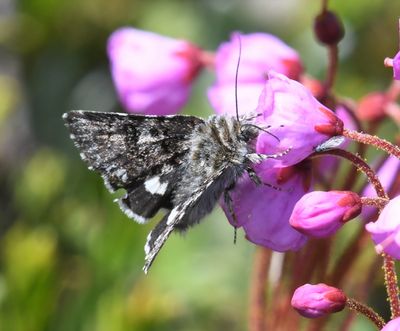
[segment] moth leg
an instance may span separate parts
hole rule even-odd
[[[253,169],[254,168],[248,167],[246,170],[250,178],[257,186],[264,183],[262,181],[259,177]]]
[[[229,191],[231,188],[224,190],[224,199],[225,203],[228,208],[228,210],[231,215],[233,220],[234,232],[234,241],[233,239],[234,244],[236,244],[237,238],[237,233],[238,223],[236,215],[234,212],[232,203],[233,201],[229,193]]]
[[[282,191],[282,189],[281,188],[265,182],[263,182],[253,169],[250,167],[246,169],[246,170],[250,178],[257,186],[262,184],[278,191]]]

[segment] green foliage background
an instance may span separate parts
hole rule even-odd
[[[213,51],[234,29],[245,32],[262,31],[273,33],[300,51],[308,72],[323,79],[326,60],[325,50],[313,40],[312,21],[321,6],[317,0],[253,0],[249,1],[209,0],[69,0],[0,0],[0,330],[25,331],[50,330],[60,331],[191,330],[243,330],[246,326],[249,282],[254,246],[239,235],[238,245],[232,245],[233,231],[218,208],[202,224],[183,236],[174,235],[169,241],[147,277],[142,273],[143,247],[147,233],[155,223],[141,226],[125,218],[104,187],[100,177],[86,169],[72,145],[61,119],[62,113],[72,109],[89,109],[107,111],[119,108],[111,80],[105,48],[107,38],[112,31],[120,26],[129,25],[188,40]],[[400,13],[400,2],[383,0],[331,1],[331,7],[344,19],[347,35],[341,46],[341,64],[336,91],[356,99],[372,89],[384,89],[390,82],[391,72],[382,65],[384,57],[394,55],[397,49],[397,20]],[[183,112],[205,116],[212,112],[205,94],[206,87],[213,81],[212,73],[204,73],[196,84],[191,101]],[[360,319],[355,329],[368,330],[364,320]]]

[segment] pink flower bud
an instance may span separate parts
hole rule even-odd
[[[296,203],[289,221],[292,227],[300,232],[309,236],[321,238],[332,235],[346,222],[359,215],[361,211],[362,204],[360,198],[356,193],[348,191],[331,191],[327,192],[315,191],[305,195]]]
[[[334,313],[343,310],[346,304],[346,295],[339,289],[321,283],[316,285],[306,284],[296,289],[291,300],[291,304],[299,313],[301,315],[308,318],[315,318],[323,316],[330,313]]]
[[[400,330],[400,317],[398,317],[388,322],[381,330],[382,331],[396,331]]]
[[[239,36],[242,45],[241,50],[241,58],[238,79],[238,97],[239,109],[242,113],[253,111],[257,106],[257,101],[262,90],[270,70],[274,70],[283,74],[293,79],[298,79],[303,69],[298,53],[275,36],[265,33],[254,33],[246,35],[238,35],[238,33],[232,33],[230,41],[221,44],[217,50],[215,59],[216,83],[209,89],[208,96],[210,102],[217,113],[228,113],[235,114],[235,76],[239,53]]]
[[[188,42],[183,40],[177,40],[152,33],[131,28],[121,28],[113,33],[108,40],[108,51],[113,79],[121,102],[127,111],[148,114],[164,115],[177,113],[188,100],[190,94],[192,81],[197,75],[202,66],[201,59],[201,50]]]
[[[256,113],[262,115],[256,118],[259,126],[269,126],[268,131],[280,139],[279,141],[268,133],[264,132],[260,133],[257,142],[256,149],[258,153],[266,154],[270,154],[275,151],[280,151],[290,149],[289,153],[283,157],[270,162],[276,167],[283,167],[292,165],[301,161],[314,152],[315,147],[321,144],[334,136],[341,135],[343,131],[343,122],[330,110],[317,101],[310,92],[303,85],[280,74],[274,72],[270,72],[268,80],[259,99],[259,103]]]
[[[357,116],[360,120],[373,121],[381,119],[385,116],[385,108],[388,102],[388,99],[385,93],[379,92],[372,92],[363,97],[359,102],[355,112]]]
[[[389,201],[389,202],[382,211],[379,216],[377,222],[371,222],[366,225],[366,230],[371,233],[372,238],[375,243],[375,248],[378,254],[385,253],[391,256],[396,259],[400,259],[400,223],[399,219],[400,211],[400,196],[398,196]]]

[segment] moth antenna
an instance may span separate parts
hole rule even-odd
[[[239,123],[239,118],[238,99],[238,95],[237,91],[238,81],[238,76],[240,63],[241,57],[241,39],[240,34],[237,34],[239,46],[239,52],[237,64],[236,68],[235,79],[235,101],[236,113],[236,117]]]

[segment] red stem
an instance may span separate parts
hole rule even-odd
[[[348,308],[362,314],[363,315],[370,319],[377,327],[380,331],[384,326],[385,322],[382,317],[369,307],[351,298],[347,298],[346,304]]]
[[[267,282],[267,278],[271,255],[271,251],[263,247],[257,247],[254,259],[253,272],[251,284],[250,295],[250,306],[248,327],[249,331],[264,331],[265,327],[265,316],[266,298]]]
[[[400,158],[400,148],[397,146],[381,138],[364,133],[346,129],[344,129],[343,132],[343,136],[353,140],[364,144],[371,145],[388,153],[398,158]]]

